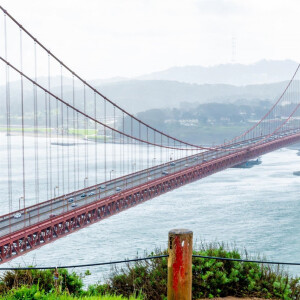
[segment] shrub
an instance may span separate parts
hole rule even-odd
[[[106,299],[115,299],[115,295],[121,295],[128,298],[135,294],[140,299],[151,300],[166,299],[167,291],[167,258],[160,258],[127,264],[122,268],[114,267],[105,284],[96,284],[89,286],[87,291],[83,290],[82,276],[74,272],[70,273],[64,269],[59,269],[59,295],[57,295],[54,286],[54,270],[21,270],[5,272],[1,277],[0,288],[1,299],[26,299],[30,300],[45,299],[70,299],[74,296],[83,297],[90,296],[99,299],[101,295]],[[246,262],[224,261],[205,258],[198,258],[194,257],[192,263],[192,269],[193,283],[192,287],[193,299],[233,296],[242,297],[255,297],[290,300],[300,299],[300,278],[292,278],[279,267],[274,268],[256,263]],[[198,255],[240,259],[244,256],[234,248],[230,250],[222,244],[213,244],[209,245],[201,245],[201,249],[193,253]],[[149,256],[168,254],[166,251],[157,250]],[[91,274],[86,271],[86,275]],[[246,253],[244,257],[248,258]]]
[[[12,270],[4,273],[0,278],[1,282],[0,287],[0,293],[2,294],[9,291],[13,289],[17,289],[24,286],[31,286],[38,285],[40,289],[47,293],[51,292],[54,288],[54,270]],[[75,295],[79,295],[82,291],[83,284],[81,275],[78,275],[74,272],[70,273],[65,269],[58,269],[59,275],[58,285],[61,287],[62,291],[66,291],[70,293]]]
[[[242,297],[256,297],[280,299],[300,299],[300,288],[299,279],[291,278],[279,268],[275,269],[269,266],[263,265],[256,263],[245,263],[230,261],[222,261],[218,260],[194,257],[192,268],[193,283],[192,287],[193,299],[233,296]],[[140,295],[144,295],[144,299],[165,299],[167,294],[167,258],[161,258],[153,260],[141,261],[132,264],[128,264],[122,268],[115,267],[112,271],[105,285],[97,285],[93,287],[96,290],[106,293],[128,296],[136,293]],[[203,245],[199,251],[194,251],[194,254],[205,256],[212,256],[241,259],[242,255],[236,250],[227,250],[223,244]],[[166,254],[166,251],[157,251],[149,255],[159,255]]]

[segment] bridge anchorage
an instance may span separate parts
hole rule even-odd
[[[277,149],[300,141],[299,90],[298,67],[284,90],[272,107],[261,119],[245,132],[225,143],[214,147],[207,147],[193,144],[171,136],[147,124],[119,106],[83,79],[66,65],[0,6],[1,15],[0,20],[4,26],[4,34],[1,38],[0,59],[0,79],[5,89],[5,96],[0,99],[2,108],[0,118],[4,131],[0,132],[4,143],[0,145],[0,150],[4,158],[1,165],[0,176],[8,178],[1,194],[3,199],[0,220],[0,263],[6,262],[18,256],[103,219],[187,184]]]

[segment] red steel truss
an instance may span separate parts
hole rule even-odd
[[[197,165],[159,179],[151,181],[113,196],[108,197],[53,218],[39,223],[27,228],[3,237],[0,240],[0,263],[6,262],[16,257],[54,241],[75,231],[116,214],[127,209],[182,186],[238,164],[272,151],[300,141],[300,134],[296,134],[249,148]]]

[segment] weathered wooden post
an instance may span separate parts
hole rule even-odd
[[[57,267],[54,272],[54,280],[55,288],[57,295],[59,292],[59,285],[58,287],[59,273]]]
[[[169,253],[168,262],[168,300],[192,300],[192,259],[193,237],[193,232],[189,230],[185,229],[174,229],[169,232],[168,255]]]

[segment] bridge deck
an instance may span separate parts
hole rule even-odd
[[[300,134],[293,131],[277,137],[268,138],[261,144],[256,144],[257,140],[245,141],[239,144],[232,144],[214,151],[208,151],[128,175],[105,183],[105,189],[101,189],[101,184],[40,204],[40,207],[33,206],[27,209],[27,213],[23,215],[21,219],[14,219],[12,214],[0,217],[0,231],[2,236],[0,240],[0,264],[13,258],[73,232],[79,229],[148,200],[186,184],[210,175],[250,159],[300,141]],[[71,208],[68,200],[72,196],[78,207]],[[94,192],[96,194],[86,197],[81,197],[83,192],[88,193]],[[57,216],[49,218],[49,211]],[[122,191],[116,191],[116,187],[120,187]]]

